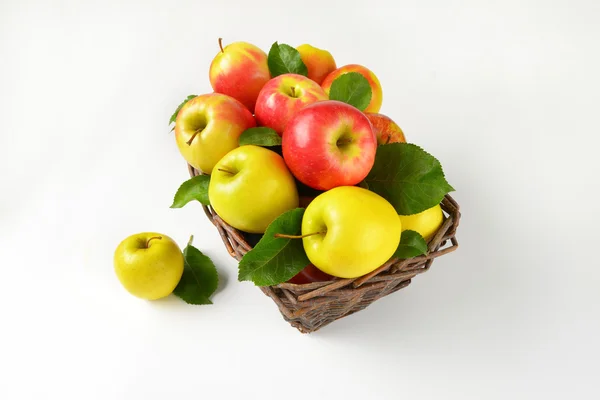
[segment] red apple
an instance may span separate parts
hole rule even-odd
[[[401,128],[390,118],[383,114],[371,113],[367,113],[365,114],[372,124],[379,144],[383,144],[399,142],[406,142],[405,136]]]
[[[321,100],[327,100],[328,98],[323,89],[316,83],[310,79],[304,76],[296,74],[284,74],[271,79],[261,90],[256,101],[255,116],[260,126],[264,126],[272,128],[281,135],[285,128],[288,122],[297,111],[308,105]]]
[[[211,63],[209,71],[209,79],[214,92],[228,95],[236,99],[246,106],[253,113],[258,93],[271,77],[267,62],[267,55],[263,50],[252,44],[244,42],[235,42],[223,47],[219,38],[219,45],[221,49],[214,58]]]
[[[300,110],[289,122],[282,136],[282,152],[286,163],[293,174],[298,180],[308,186],[318,190],[328,190],[338,186],[349,186],[356,185],[365,178],[373,166],[377,145],[377,140],[371,124],[365,114],[349,104],[333,100],[326,100],[309,105]]]
[[[305,284],[309,283],[333,280],[335,278],[330,275],[320,270],[313,265],[311,263],[287,282],[297,284]]]

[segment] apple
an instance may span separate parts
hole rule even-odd
[[[195,97],[186,103],[178,113],[175,124],[175,137],[180,153],[187,162],[202,173],[210,174],[215,164],[226,154],[231,150],[239,146],[238,139],[242,132],[249,128],[256,126],[256,122],[250,112],[242,103],[227,95],[215,93],[210,93]]]
[[[282,137],[282,150],[285,161],[295,177],[301,182],[310,187],[319,190],[327,190],[339,186],[348,186],[357,184],[365,178],[374,164],[377,142],[371,123],[363,113],[351,105],[336,100],[326,100],[309,105],[298,112],[287,125]]]
[[[288,73],[280,75],[272,79],[261,89],[256,102],[255,116],[259,125],[269,127],[276,131],[281,135],[291,117],[301,109],[307,105],[322,100],[326,100],[329,98],[318,84],[306,77],[301,75]]]
[[[308,258],[312,264],[327,274],[342,278],[354,278],[365,275],[382,265],[392,257],[399,244],[401,233],[401,221],[394,208],[389,202],[379,195],[366,189],[354,186],[340,186],[318,195],[306,208],[302,221],[303,245]]]
[[[385,115],[376,113],[367,113],[365,114],[372,124],[375,133],[377,137],[378,144],[383,144],[399,142],[405,143],[406,141],[405,136],[402,130],[392,119]]]
[[[309,283],[333,280],[335,278],[330,275],[323,272],[311,264],[310,264],[288,281],[289,283],[298,284],[305,284]]]
[[[336,69],[336,63],[331,53],[325,50],[317,48],[308,44],[302,44],[295,49],[300,53],[300,55],[303,62],[306,66],[308,71],[308,78],[320,85],[328,74]]]
[[[332,71],[324,80],[321,85],[328,96],[333,82],[336,78],[349,72],[358,72],[366,78],[370,85],[372,92],[371,101],[364,111],[367,113],[378,113],[381,107],[383,96],[381,84],[376,75],[370,70],[362,65],[354,64],[349,64]]]
[[[439,204],[419,213],[410,215],[399,215],[401,221],[403,230],[412,230],[418,232],[427,242],[432,238],[443,223],[443,212]]]
[[[284,212],[299,207],[299,198],[294,179],[281,156],[266,148],[253,145],[244,145],[233,150],[226,154],[216,165],[211,176],[208,192],[210,204],[215,211],[226,223],[239,230],[250,233],[263,233],[271,222]]]
[[[235,42],[228,45],[223,48],[221,38],[219,38],[219,44],[220,50],[213,59],[210,65],[209,72],[209,78],[211,86],[216,93],[220,93],[228,95],[238,100],[252,112],[254,112],[255,103],[259,92],[271,77],[267,62],[267,54],[260,48],[252,44],[245,42]]]
[[[174,240],[166,235],[154,232],[143,232],[129,236],[120,242],[114,253],[113,261],[115,272],[120,282],[129,293],[139,298],[150,300],[154,300],[165,297],[172,293],[180,281],[184,268],[184,258],[180,248]]]

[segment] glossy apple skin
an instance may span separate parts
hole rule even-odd
[[[337,68],[336,63],[330,52],[313,46],[309,44],[302,44],[296,48],[300,54],[302,60],[306,66],[308,71],[308,78],[320,85],[328,74],[335,70]]]
[[[252,44],[245,42],[234,42],[224,47],[223,51],[219,51],[213,59],[209,69],[209,79],[214,92],[228,95],[238,100],[248,108],[253,114],[258,93],[271,77],[267,62],[267,54],[260,48]]]
[[[184,259],[181,250],[175,241],[166,235],[155,232],[142,232],[129,236],[121,241],[115,250],[113,258],[115,272],[120,282],[129,293],[139,298],[150,300],[156,300],[167,296],[173,291],[180,281],[184,268]]]
[[[251,145],[245,145],[232,150],[219,161],[213,171],[209,185],[209,200],[217,215],[234,228],[250,233],[264,233],[268,225],[282,213],[298,207],[299,198],[294,179],[280,155],[263,147]]]
[[[263,87],[258,96],[256,104],[255,116],[259,125],[269,127],[275,130],[280,135],[281,135],[290,119],[300,110],[308,105],[328,98],[322,88],[315,82],[304,76],[296,74],[283,74],[272,79]]]
[[[319,282],[332,280],[335,278],[330,275],[325,273],[314,266],[314,265],[310,264],[287,282],[297,284],[305,284],[315,282]]]
[[[402,230],[412,230],[418,232],[427,242],[432,238],[443,223],[443,212],[439,204],[420,213],[406,216],[402,215],[399,216],[402,224]]]
[[[405,136],[402,130],[392,119],[385,115],[376,113],[367,113],[365,114],[372,124],[375,133],[377,137],[378,144],[396,143],[397,142],[402,143],[406,142]]]
[[[282,137],[282,146],[283,156],[288,166],[296,178],[307,186],[319,190],[327,190],[339,186],[348,186],[357,184],[366,177],[373,165],[377,146],[377,141],[370,122],[364,114],[354,107],[339,101],[328,100],[315,103],[304,108],[295,115],[286,128]]]
[[[187,102],[178,113],[175,126],[175,136],[179,151],[185,160],[196,169],[210,175],[215,164],[226,154],[233,149],[239,146],[238,139],[242,132],[249,128],[256,126],[256,121],[248,109],[240,102],[229,96],[216,93],[209,93],[197,97]],[[187,143],[199,128],[203,128],[194,138],[189,145]]]
[[[371,100],[364,112],[369,113],[378,113],[381,108],[383,97],[382,87],[378,78],[372,71],[362,65],[354,64],[349,64],[339,68],[330,73],[324,80],[321,85],[328,96],[329,94],[331,85],[335,79],[344,74],[350,72],[357,72],[361,74],[366,78],[370,85],[372,92]]]
[[[342,278],[354,278],[367,274],[382,265],[391,258],[398,246],[401,234],[401,221],[394,208],[387,200],[373,192],[356,186],[342,186],[330,190],[316,197],[305,210],[302,222],[302,236],[317,232],[326,233],[307,236],[303,238],[303,245],[310,262],[322,271],[330,275]]]

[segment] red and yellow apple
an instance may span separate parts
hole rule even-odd
[[[338,186],[355,185],[365,178],[373,166],[377,145],[377,141],[370,122],[363,113],[351,105],[336,100],[325,100],[304,107],[289,122],[282,136],[282,151],[285,162],[298,180],[308,186],[318,190],[328,190]]]
[[[324,80],[321,85],[328,96],[329,94],[331,86],[334,80],[344,74],[351,72],[358,72],[366,78],[371,88],[372,94],[371,101],[364,111],[367,113],[378,113],[381,107],[383,98],[382,88],[380,82],[375,74],[370,70],[362,65],[354,64],[350,64],[341,67],[331,72]]]
[[[405,136],[401,128],[392,119],[385,115],[376,113],[366,113],[367,118],[369,119],[373,126],[374,131],[377,137],[378,144],[383,144],[399,142],[405,143],[406,141]]]
[[[212,87],[215,92],[228,95],[238,100],[254,113],[255,103],[259,92],[271,77],[267,62],[267,54],[260,48],[252,44],[245,42],[235,42],[223,47],[219,38],[219,45],[221,49],[213,59],[210,66],[209,73],[209,79]]]
[[[308,44],[302,44],[296,48],[300,54],[302,61],[306,65],[308,72],[308,78],[320,85],[328,74],[336,69],[336,63],[331,53],[325,50],[317,48]]]
[[[269,127],[276,131],[281,135],[287,124],[294,114],[307,105],[314,103],[318,101],[329,99],[323,90],[318,84],[306,77],[301,75],[288,73],[280,75],[272,79],[261,89],[256,102],[255,116],[259,125]]]
[[[315,282],[327,281],[335,279],[334,277],[322,271],[311,264],[309,264],[302,270],[287,282],[295,284],[305,284]]]
[[[231,150],[239,146],[238,139],[242,132],[249,128],[256,126],[254,118],[248,109],[237,100],[227,95],[216,93],[211,93],[198,96],[187,102],[178,113],[175,124],[175,137],[180,153],[187,162],[202,173],[210,174],[213,168],[220,159]]]

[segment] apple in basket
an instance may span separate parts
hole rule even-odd
[[[282,136],[282,150],[285,161],[295,177],[307,186],[319,190],[328,190],[335,187],[356,185],[367,176],[373,165],[377,146],[377,140],[371,124],[365,114],[349,104],[333,100],[327,100],[314,103],[303,108],[289,122]]]
[[[216,55],[211,63],[209,71],[209,79],[214,92],[228,95],[236,99],[246,106],[252,113],[254,111],[256,100],[260,91],[271,77],[267,62],[267,54],[260,48],[252,44],[245,42],[235,42],[223,47],[221,38],[219,38],[219,44],[220,50]]]
[[[322,271],[330,275],[342,278],[354,278],[367,274],[385,263],[394,253],[399,245],[401,234],[401,221],[394,208],[388,201],[374,192],[355,186],[340,186],[327,191],[316,197],[306,208],[302,221],[302,234],[303,246],[309,261]]]
[[[299,196],[295,182],[282,157],[273,151],[263,147],[252,145],[244,145],[233,150],[226,154],[216,165],[211,176],[208,191],[210,203],[218,216],[231,226],[242,231],[250,233],[264,233],[268,225],[280,215],[286,211],[299,207]]]
[[[197,170],[210,174],[216,163],[227,153],[238,146],[238,139],[242,132],[249,128],[254,127],[256,123],[251,113],[242,103],[227,95],[216,93],[208,93],[196,97],[188,101],[180,110],[177,115],[175,129],[175,137],[178,148],[184,159]]]
[[[320,86],[310,79],[304,76],[296,74],[282,74],[271,80],[262,88],[257,98],[255,115],[259,125],[269,127],[273,129],[281,135],[288,122],[295,113],[307,105],[322,100],[327,100],[328,97]]]

